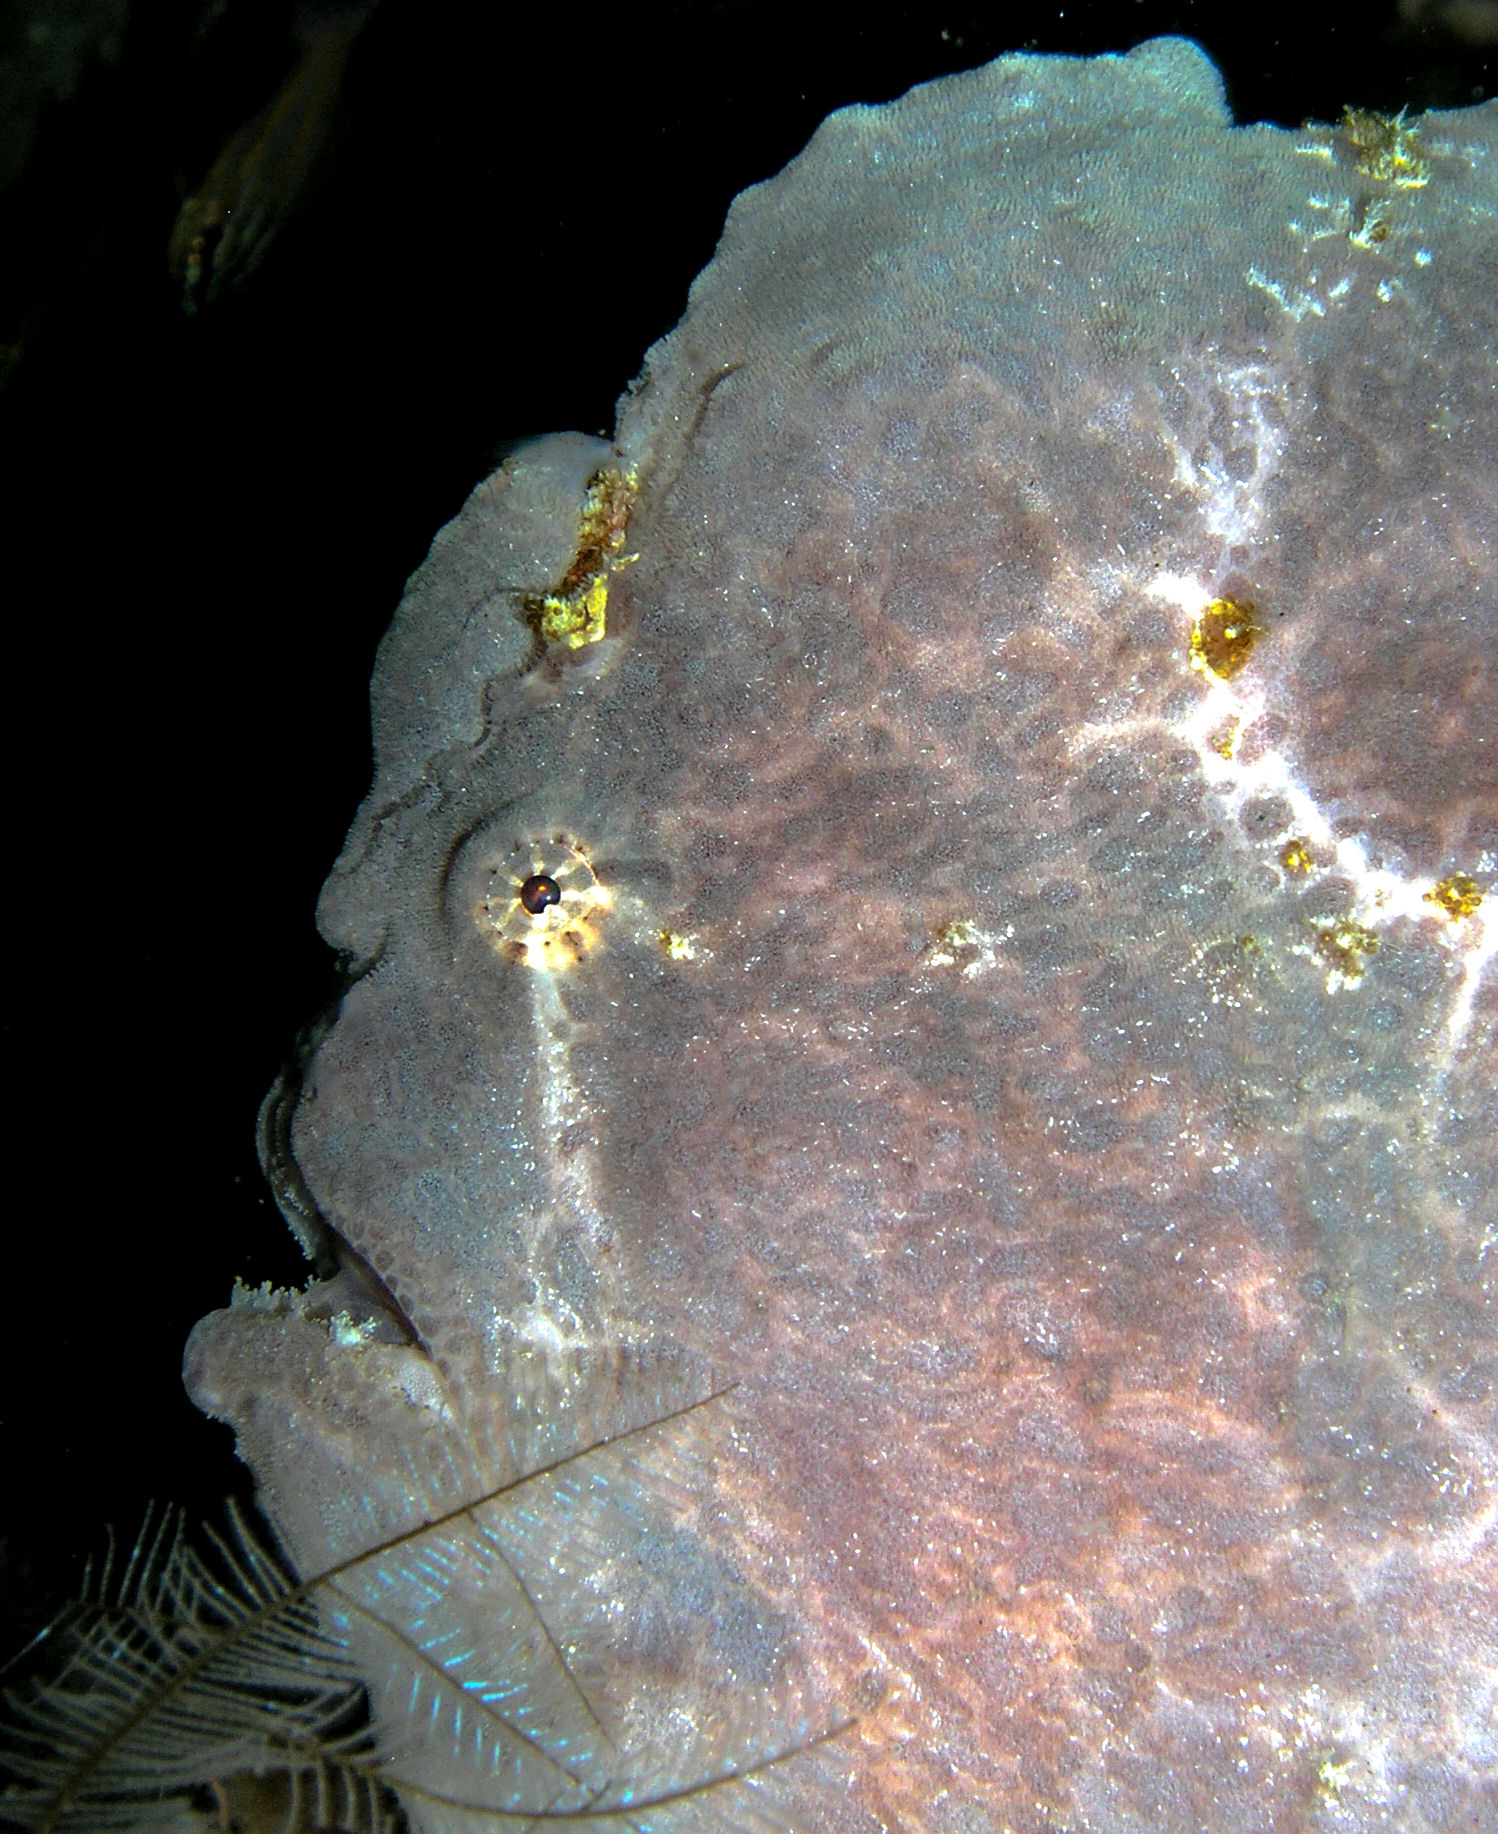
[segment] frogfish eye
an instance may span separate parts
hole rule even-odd
[[[562,892],[555,879],[545,874],[533,874],[521,884],[518,895],[522,907],[533,916],[539,916],[550,906],[560,902]]]

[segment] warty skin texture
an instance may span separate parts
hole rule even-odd
[[[1193,46],[1165,39],[1118,60],[1011,59],[827,123],[799,161],[736,203],[717,257],[622,407],[615,449],[576,436],[538,444],[480,487],[410,586],[375,673],[376,781],[322,899],[322,931],[361,972],[306,1066],[289,1136],[304,1198],[393,1297],[244,1295],[194,1334],[188,1380],[203,1407],[230,1422],[299,1561],[318,1568],[411,1514],[414,1470],[456,1471],[504,1418],[516,1347],[555,1361],[620,1344],[676,1350],[738,1381],[690,1473],[632,1472],[649,1551],[610,1552],[613,1517],[588,1542],[615,1595],[558,1598],[603,1717],[638,1745],[664,1711],[766,1690],[767,1710],[858,1724],[779,1779],[798,1826],[834,1831],[1452,1829],[1497,1827],[1495,902],[1448,916],[1436,887],[1498,871],[1494,565],[1498,109],[1423,118],[1391,151],[1367,131],[1231,129],[1214,72]],[[589,477],[608,464],[639,478],[602,644],[535,660],[516,603],[565,574]],[[543,869],[573,891],[577,940],[556,972],[507,950],[513,885]],[[1231,680],[1193,664],[1192,631],[1216,600],[1248,608],[1259,640]],[[396,1687],[372,1694],[402,1748]],[[426,1749],[454,1792],[480,1785]]]

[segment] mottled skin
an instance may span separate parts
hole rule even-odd
[[[1458,869],[1491,886],[1498,868],[1495,109],[1426,120],[1423,187],[1370,177],[1346,135],[1227,129],[1210,68],[1177,40],[1118,61],[1015,60],[829,123],[801,162],[736,205],[721,252],[621,414],[617,456],[581,439],[543,444],[482,485],[411,587],[376,673],[377,780],[323,900],[323,930],[364,971],[306,1068],[293,1151],[323,1224],[368,1263],[395,1303],[360,1344],[328,1328],[333,1302],[256,1299],[204,1322],[189,1354],[195,1392],[232,1421],[298,1556],[314,1567],[412,1509],[406,1464],[453,1470],[507,1407],[498,1365],[519,1346],[675,1345],[741,1385],[716,1407],[715,1464],[674,1493],[675,1551],[611,1573],[627,1623],[669,1622],[690,1652],[667,1660],[581,1611],[576,1662],[622,1725],[651,1685],[766,1688],[858,1726],[782,1779],[808,1831],[1494,1829],[1498,1188],[1493,901],[1454,919],[1424,894]],[[563,576],[586,480],[601,461],[638,467],[639,492],[601,646],[532,667],[513,599]],[[559,867],[607,893],[556,973],[506,951],[501,887]],[[1220,596],[1252,601],[1265,635],[1230,684],[1190,666],[1192,618]]]

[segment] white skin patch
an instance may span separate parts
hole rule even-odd
[[[1278,747],[1262,748],[1246,762],[1242,738],[1264,715],[1267,695],[1253,674],[1228,680],[1199,668],[1206,690],[1183,717],[1164,728],[1193,749],[1202,778],[1221,801],[1235,833],[1239,814],[1250,801],[1281,799],[1291,812],[1282,838],[1304,846],[1312,881],[1331,875],[1352,885],[1352,904],[1335,919],[1338,926],[1364,929],[1374,938],[1400,920],[1431,927],[1459,968],[1446,1020],[1444,1055],[1448,1065],[1470,1030],[1478,986],[1498,952],[1498,900],[1488,897],[1460,917],[1443,916],[1436,879],[1371,863],[1363,836],[1339,834],[1289,754]],[[1192,576],[1160,572],[1141,582],[1143,590],[1180,613],[1183,621],[1182,659],[1189,657],[1189,632],[1204,608],[1219,596],[1211,582]],[[1077,734],[1076,747],[1127,739],[1165,724],[1152,716],[1091,724]],[[1366,985],[1366,977],[1333,960],[1327,966],[1326,991],[1332,994]],[[1474,863],[1479,874],[1491,874],[1498,862],[1486,855]]]

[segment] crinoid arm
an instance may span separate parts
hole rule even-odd
[[[469,1456],[445,1478],[409,1473],[414,1520],[305,1578],[241,1511],[231,1509],[227,1530],[189,1533],[179,1511],[153,1511],[122,1564],[111,1557],[35,1647],[41,1673],[9,1693],[4,1757],[14,1782],[0,1800],[0,1823],[34,1834],[115,1834],[239,1825],[302,1834],[331,1826],[358,1834],[464,1834],[569,1824],[601,1829],[763,1834],[791,1825],[786,1775],[794,1759],[842,1729],[789,1707],[784,1693],[705,1684],[698,1652],[654,1648],[669,1607],[658,1600],[661,1537],[672,1537],[669,1490],[690,1483],[701,1426],[726,1391],[709,1389],[668,1407],[659,1395],[632,1415],[544,1404],[538,1389],[506,1410],[506,1445],[488,1450],[505,1475],[479,1489]],[[620,1700],[609,1689],[620,1646],[644,1642],[660,1684]]]

